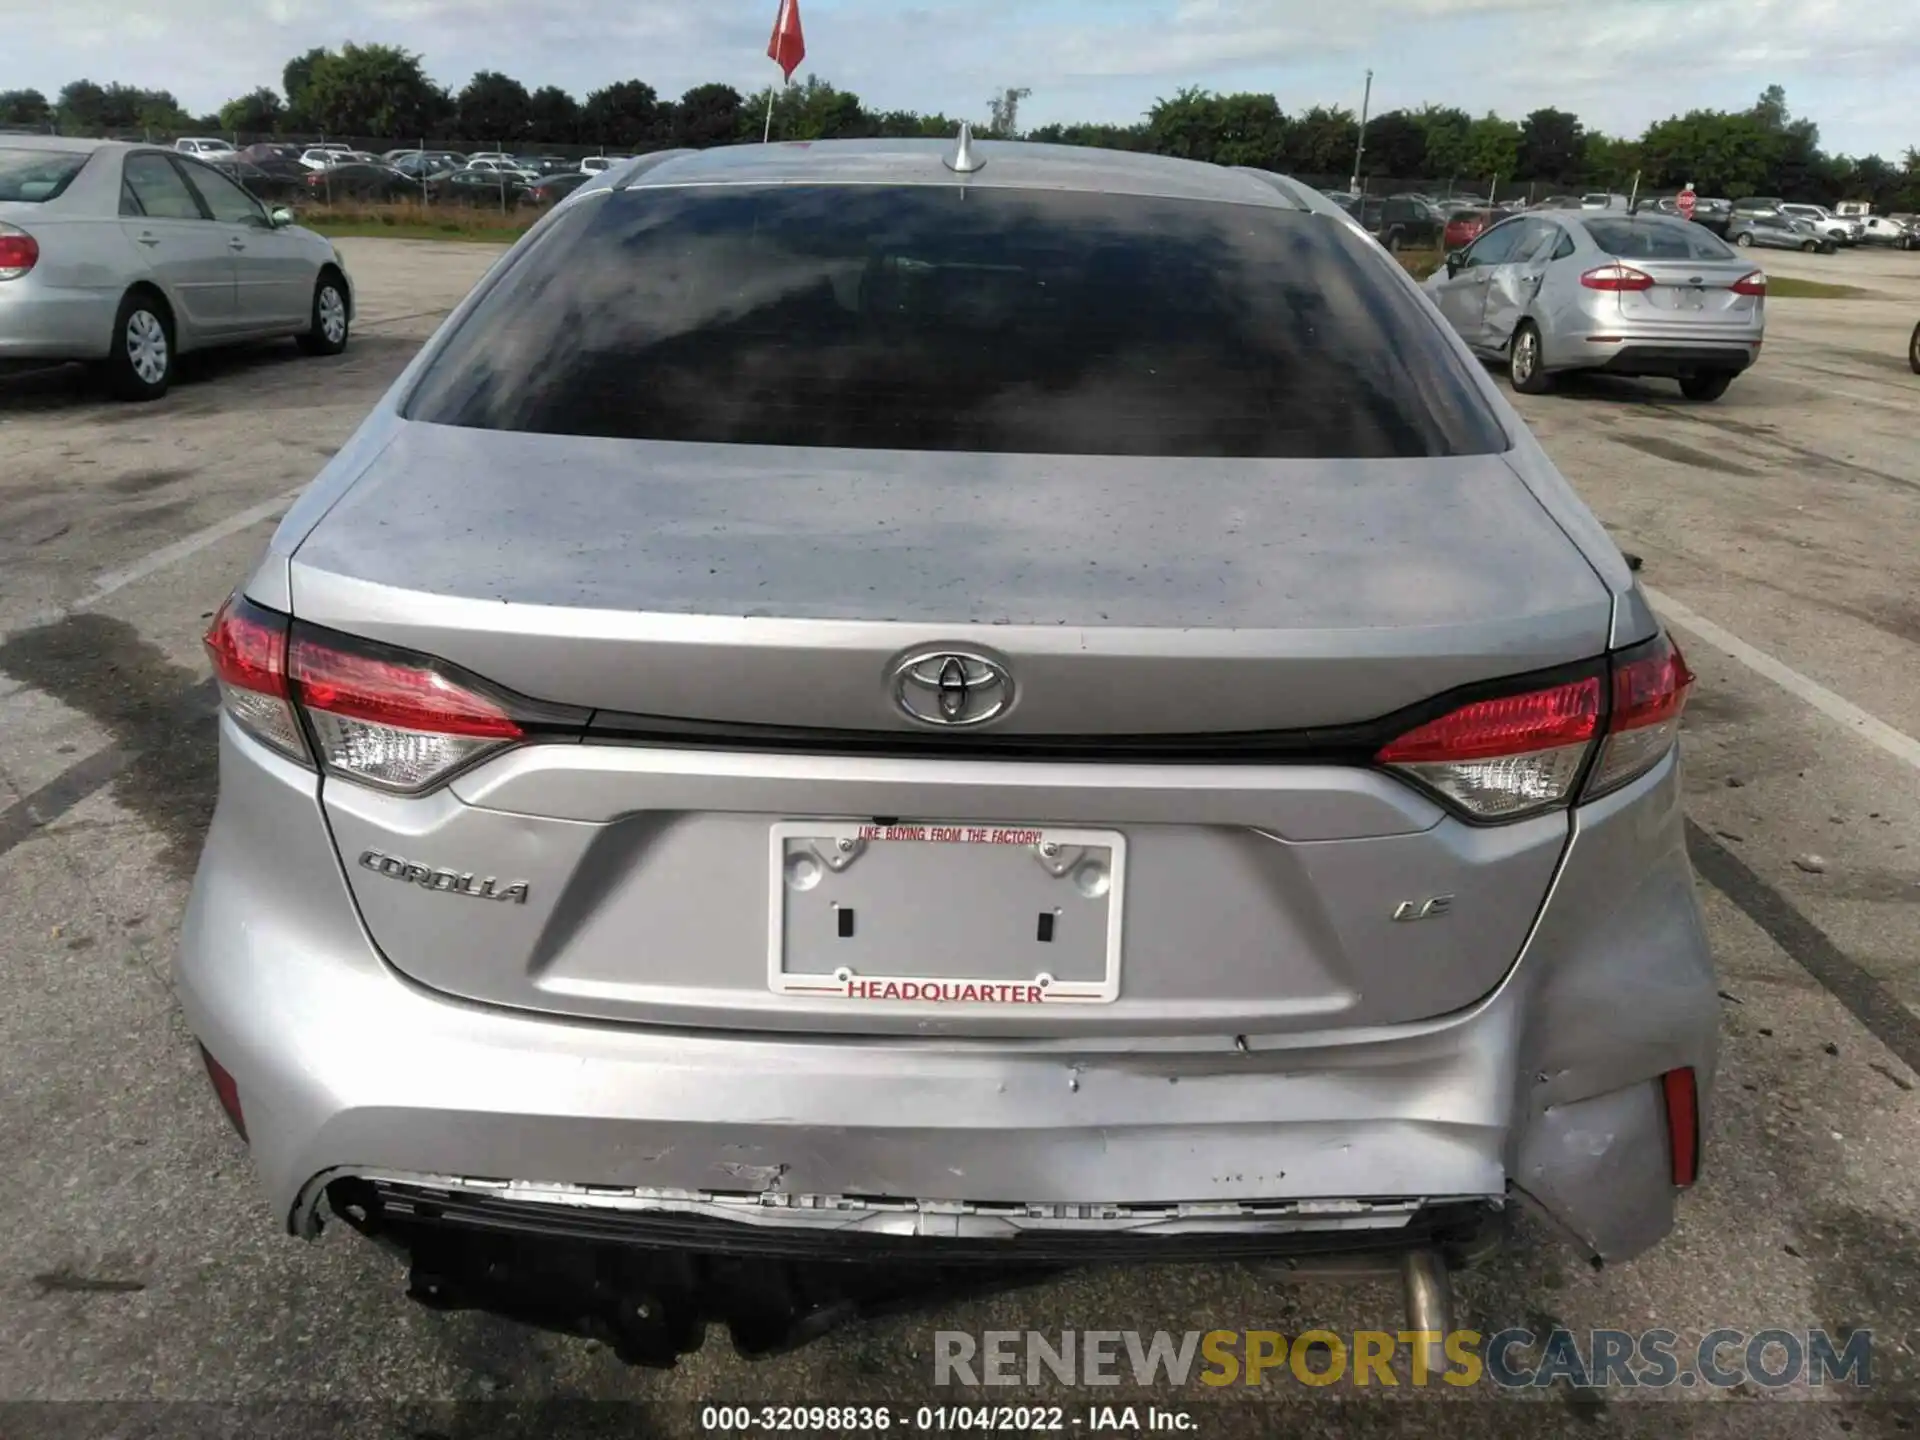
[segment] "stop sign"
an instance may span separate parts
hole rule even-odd
[[[1688,220],[1692,220],[1695,209],[1695,194],[1691,189],[1680,192],[1676,200],[1676,205],[1681,216]]]

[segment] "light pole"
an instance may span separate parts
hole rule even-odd
[[[1360,117],[1355,159],[1349,191],[1356,194],[1360,193],[1362,162],[1364,151],[1365,127],[1367,123],[1370,99],[1372,73],[1369,68],[1365,73],[1365,89],[1363,95],[1363,104]]]

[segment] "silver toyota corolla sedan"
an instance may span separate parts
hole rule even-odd
[[[114,393],[130,401],[159,398],[171,384],[178,354],[214,346],[292,335],[311,354],[336,355],[346,347],[353,311],[353,291],[344,265],[328,240],[292,223],[290,211],[270,210],[232,179],[192,156],[152,146],[28,135],[0,137],[0,367],[80,360],[97,365]]]
[[[1520,215],[1483,233],[1470,247],[1454,254],[1426,281],[1426,293],[1477,355],[1505,362],[1514,389],[1531,394],[1549,389],[1555,374],[1576,370],[1675,378],[1687,399],[1717,400],[1758,357],[1764,334],[1765,275],[1702,226],[1659,214],[1567,213]]]
[[[275,1216],[308,1238],[330,1214],[411,1251],[414,1295],[595,1327],[643,1359],[698,1342],[660,1317],[744,1301],[697,1254],[937,1260],[1363,1255],[1404,1274],[1418,1320],[1444,1311],[1444,1277],[1529,1202],[1594,1258],[1625,1259],[1661,1239],[1696,1172],[1718,1018],[1712,969],[1683,835],[1677,732],[1692,677],[1612,542],[1403,270],[1330,202],[1288,178],[1173,159],[962,138],[671,151],[619,166],[560,204],[480,282],[297,504],[207,634],[222,694],[220,793],[183,932],[178,988],[221,1103],[248,1141]]]

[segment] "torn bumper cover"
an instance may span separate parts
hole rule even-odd
[[[1374,1203],[1354,1201],[1202,1206],[976,1206],[804,1196],[646,1193],[458,1180],[450,1177],[348,1176],[325,1186],[326,1207],[362,1233],[404,1254],[410,1262],[409,1295],[432,1309],[477,1309],[601,1341],[628,1363],[666,1367],[702,1344],[707,1322],[725,1323],[739,1352],[756,1357],[794,1348],[847,1319],[1031,1283],[1075,1264],[1192,1259],[1273,1260],[1319,1275],[1322,1263],[1392,1274],[1411,1250],[1450,1268],[1470,1263],[1499,1238],[1501,1207],[1482,1198]]]

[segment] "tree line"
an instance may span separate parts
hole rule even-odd
[[[1423,181],[1471,190],[1496,183],[1621,190],[1637,177],[1643,189],[1670,190],[1690,181],[1704,195],[1774,194],[1813,201],[1868,200],[1881,210],[1920,210],[1920,150],[1908,148],[1900,161],[1827,154],[1814,121],[1790,114],[1782,88],[1772,85],[1745,111],[1694,110],[1656,122],[1637,137],[1606,135],[1565,110],[1543,107],[1518,120],[1433,104],[1370,116],[1365,126],[1345,107],[1315,106],[1289,114],[1274,95],[1183,89],[1132,124],[1053,124],[1022,131],[1017,121],[1022,89],[993,97],[981,134],[1143,151],[1277,170],[1321,181],[1345,180],[1359,159],[1361,176]],[[744,96],[727,84],[704,84],[670,100],[639,79],[618,80],[579,99],[557,86],[532,89],[500,71],[481,71],[456,93],[430,80],[418,55],[394,46],[349,44],[311,50],[286,63],[280,90],[263,87],[229,101],[214,115],[191,116],[168,91],[78,79],[50,99],[35,90],[0,92],[0,125],[52,128],[71,134],[235,134],[251,138],[349,136],[405,142],[449,140],[505,147],[571,145],[625,152],[759,140],[770,98],[776,139],[952,135],[959,121],[944,115],[869,109],[856,94],[811,75],[795,86]]]

